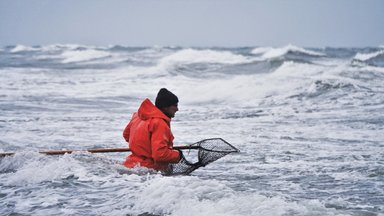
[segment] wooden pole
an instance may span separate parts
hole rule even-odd
[[[45,151],[41,151],[38,153],[49,155],[57,155],[70,154],[74,152],[83,152],[98,153],[102,153],[121,152],[127,152],[132,151],[128,148],[98,148],[100,149],[96,149],[76,150],[55,150]],[[198,146],[176,146],[172,148],[178,150],[187,149],[197,149],[200,147]],[[15,154],[15,152],[3,152],[5,153],[0,153],[0,157],[11,156]]]

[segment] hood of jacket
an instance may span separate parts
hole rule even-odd
[[[168,117],[159,109],[148,99],[148,98],[144,100],[140,106],[137,113],[140,119],[145,120],[152,118],[161,118],[165,120],[169,125],[171,120],[169,117]]]

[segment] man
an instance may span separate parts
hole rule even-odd
[[[136,166],[141,166],[161,171],[165,171],[170,163],[177,163],[182,156],[180,152],[172,149],[174,136],[171,131],[170,126],[171,118],[173,118],[178,110],[178,97],[164,87],[158,93],[156,98],[155,105],[147,98],[142,103],[137,112],[134,113],[131,120],[123,132],[123,136],[129,144],[132,154],[127,157],[124,165],[129,168],[132,168]]]

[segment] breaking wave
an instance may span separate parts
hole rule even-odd
[[[0,151],[17,152],[13,157],[0,158],[0,215],[243,215],[347,215],[376,216],[384,214],[383,157],[384,93],[383,89],[384,71],[382,47],[364,48],[303,48],[291,45],[278,48],[264,47],[207,48],[159,47],[129,47],[120,45],[103,47],[80,45],[53,44],[45,46],[32,46],[14,45],[1,48],[0,63]],[[134,172],[120,165],[128,153],[89,154],[85,152],[60,156],[42,156],[36,152],[43,150],[106,148],[119,148],[128,146],[120,133],[145,97],[154,101],[157,91],[165,86],[179,97],[179,110],[171,123],[176,145],[184,145],[212,137],[221,137],[240,149],[240,153],[227,156],[195,171],[189,176],[166,177],[156,174]]]
[[[380,67],[384,67],[384,50],[377,50],[379,51],[375,51],[366,53],[357,53],[352,60],[352,65],[363,65],[361,66],[368,65]]]
[[[63,58],[62,63],[68,63],[81,62],[88,61],[92,60],[105,58],[107,57],[111,57],[111,53],[104,51],[88,49],[86,50],[76,50],[66,51],[61,54],[61,55],[64,59]]]
[[[269,59],[280,58],[290,53],[298,55],[304,55],[309,56],[320,57],[327,56],[323,53],[314,51],[306,49],[292,45],[291,45],[286,46],[281,48],[263,47],[256,48],[251,51],[252,54],[259,55],[262,57],[260,58]]]

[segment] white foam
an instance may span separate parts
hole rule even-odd
[[[11,53],[16,53],[26,51],[34,51],[39,50],[38,48],[34,48],[32,47],[19,44],[20,45],[16,45],[13,49],[10,50]]]
[[[292,45],[287,45],[287,46],[280,48],[272,48],[268,47],[262,48],[256,48],[250,52],[254,54],[259,54],[264,53],[262,56],[262,58],[269,59],[273,58],[277,58],[283,56],[289,52],[291,52],[290,51],[303,53],[308,55],[317,56],[325,56],[325,54],[309,50],[299,47]]]
[[[256,193],[236,192],[219,181],[213,180],[202,180],[196,177],[188,176],[165,178],[157,175],[156,177],[149,179],[136,191],[137,195],[133,209],[133,214],[139,214],[143,212],[148,212],[156,214],[178,215],[195,216],[193,215],[212,216],[216,216],[249,215],[284,215],[290,212],[294,212],[300,215],[305,215],[309,213],[316,212],[328,215],[327,211],[321,202],[312,201],[300,203],[290,202],[281,197],[277,196],[267,197]]]
[[[237,103],[246,104],[256,104],[263,98],[273,95],[280,95],[284,97],[288,94],[294,94],[295,91],[301,90],[312,83],[315,76],[320,76],[326,67],[292,62],[286,62],[273,72],[265,74],[258,74],[240,75],[217,78],[207,80],[203,80],[199,78],[191,78],[180,76],[170,79],[168,76],[160,77],[150,84],[151,89],[155,90],[165,85],[177,93],[182,99],[182,103],[199,104],[212,104],[216,103],[231,104]],[[159,70],[154,69],[153,73],[159,73]],[[140,88],[144,88],[142,83]],[[290,80],[289,86],[287,80]]]
[[[19,44],[10,50],[11,53],[15,53],[27,51],[39,51],[46,52],[64,50],[76,50],[80,48],[87,49],[97,49],[97,47],[93,46],[87,46],[75,44],[53,44],[41,46],[37,46],[35,47]]]
[[[370,53],[357,53],[354,58],[355,60],[366,61],[376,57],[384,54],[384,50],[381,50],[376,52]]]
[[[50,51],[65,50],[69,50],[92,49],[103,49],[103,47],[91,46],[87,45],[73,44],[64,44],[58,43],[56,44],[51,44],[42,46],[41,49],[43,51]]]
[[[159,81],[159,84],[163,82],[170,86],[177,91],[184,102],[198,104],[209,104],[217,102],[221,102],[227,104],[239,103],[246,104],[254,104],[263,98],[273,95],[284,97],[288,94],[295,94],[294,92],[302,90],[302,88],[311,84],[316,76],[321,76],[324,69],[324,66],[317,66],[292,62],[286,62],[273,72],[271,73],[263,74],[238,75],[231,77],[225,77],[221,79],[213,79],[203,83],[201,79],[177,79],[165,81]],[[290,80],[288,85],[286,80]]]
[[[203,50],[189,49],[184,49],[165,57],[160,60],[160,65],[171,65],[181,63],[187,64],[196,63],[212,63],[229,64],[233,64],[248,63],[253,61],[253,60],[244,56],[234,54],[228,51]]]
[[[51,51],[68,50],[75,50],[80,48],[84,48],[84,46],[83,45],[73,44],[49,44],[51,45],[46,45],[41,47],[41,51],[45,51],[47,52]]]
[[[16,154],[14,159],[10,159],[13,163],[20,166],[14,174],[10,175],[5,184],[10,185],[21,185],[34,184],[39,183],[45,181],[50,181],[59,179],[64,178],[75,173],[86,173],[85,168],[81,166],[76,162],[69,155],[65,155],[57,158],[57,160],[51,160],[45,156],[39,155],[36,153],[30,158],[24,158],[26,154]]]
[[[251,55],[252,54],[258,55],[263,54],[267,52],[272,50],[274,48],[270,47],[258,47],[256,48],[255,48],[251,51]]]
[[[103,58],[111,56],[111,53],[104,51],[97,50],[91,49],[87,49],[85,50],[71,50],[63,52],[61,55],[61,56],[65,58],[62,61],[62,63],[71,63],[78,62],[87,61],[95,59]]]
[[[2,199],[7,203],[15,203],[15,209],[8,207],[11,213],[40,215],[63,214],[80,215],[86,212],[95,215],[136,215],[146,213],[174,215],[335,215],[354,210],[353,195],[338,192],[358,183],[378,188],[383,185],[374,177],[368,177],[371,173],[376,174],[373,165],[382,158],[379,144],[383,137],[379,132],[381,123],[376,123],[382,109],[381,82],[370,79],[370,75],[383,72],[383,67],[351,67],[348,60],[338,59],[339,63],[323,65],[288,62],[268,73],[237,74],[235,70],[227,74],[206,78],[199,75],[187,76],[172,75],[159,71],[155,61],[174,52],[182,54],[169,62],[185,64],[202,62],[204,58],[194,61],[193,56],[177,51],[148,49],[141,53],[134,51],[134,57],[146,59],[144,65],[131,65],[110,69],[84,69],[64,70],[53,68],[1,68],[0,78],[2,82],[1,97],[5,100],[3,122],[3,150],[18,148],[22,149],[27,145],[41,149],[84,148],[95,146],[127,146],[120,133],[144,97],[154,99],[160,87],[166,87],[180,97],[180,110],[172,122],[175,141],[180,144],[214,136],[222,137],[243,151],[238,155],[230,155],[194,172],[192,176],[174,177],[165,177],[157,175],[147,177],[131,174],[120,175],[106,163],[98,164],[99,158],[87,156],[45,156],[21,154],[2,159],[0,166],[1,193],[6,194]],[[311,92],[311,84],[319,80],[338,85],[363,85],[374,91],[358,89],[361,96],[369,99],[361,100],[355,92],[346,91],[344,96],[350,105],[341,107],[334,106],[341,98],[321,100],[303,99],[289,96]],[[330,208],[325,208],[322,202],[333,203],[326,197],[329,193],[348,201],[344,207],[335,212]],[[235,54],[228,60],[219,56],[222,51],[214,51],[218,56],[207,61],[227,64],[248,61],[247,57]],[[324,175],[341,183],[334,189],[327,184],[325,189],[312,190],[312,184],[323,183],[315,177]],[[363,187],[356,192],[361,193],[362,204],[370,204],[368,191]],[[53,52],[53,56],[59,56],[61,52],[92,49],[66,47]],[[360,160],[350,160],[349,154],[357,154]],[[355,106],[361,102],[370,102],[371,106]],[[238,113],[240,118],[222,118]],[[122,160],[127,155],[123,153],[115,156]],[[352,168],[352,175],[342,167]],[[260,50],[256,53],[263,54],[269,50]],[[246,114],[258,113],[255,118]],[[360,171],[365,167],[371,168],[366,171]],[[103,155],[111,158],[112,153]],[[310,152],[318,152],[315,157]],[[319,192],[312,196],[310,192]],[[115,51],[111,59],[115,59]]]

